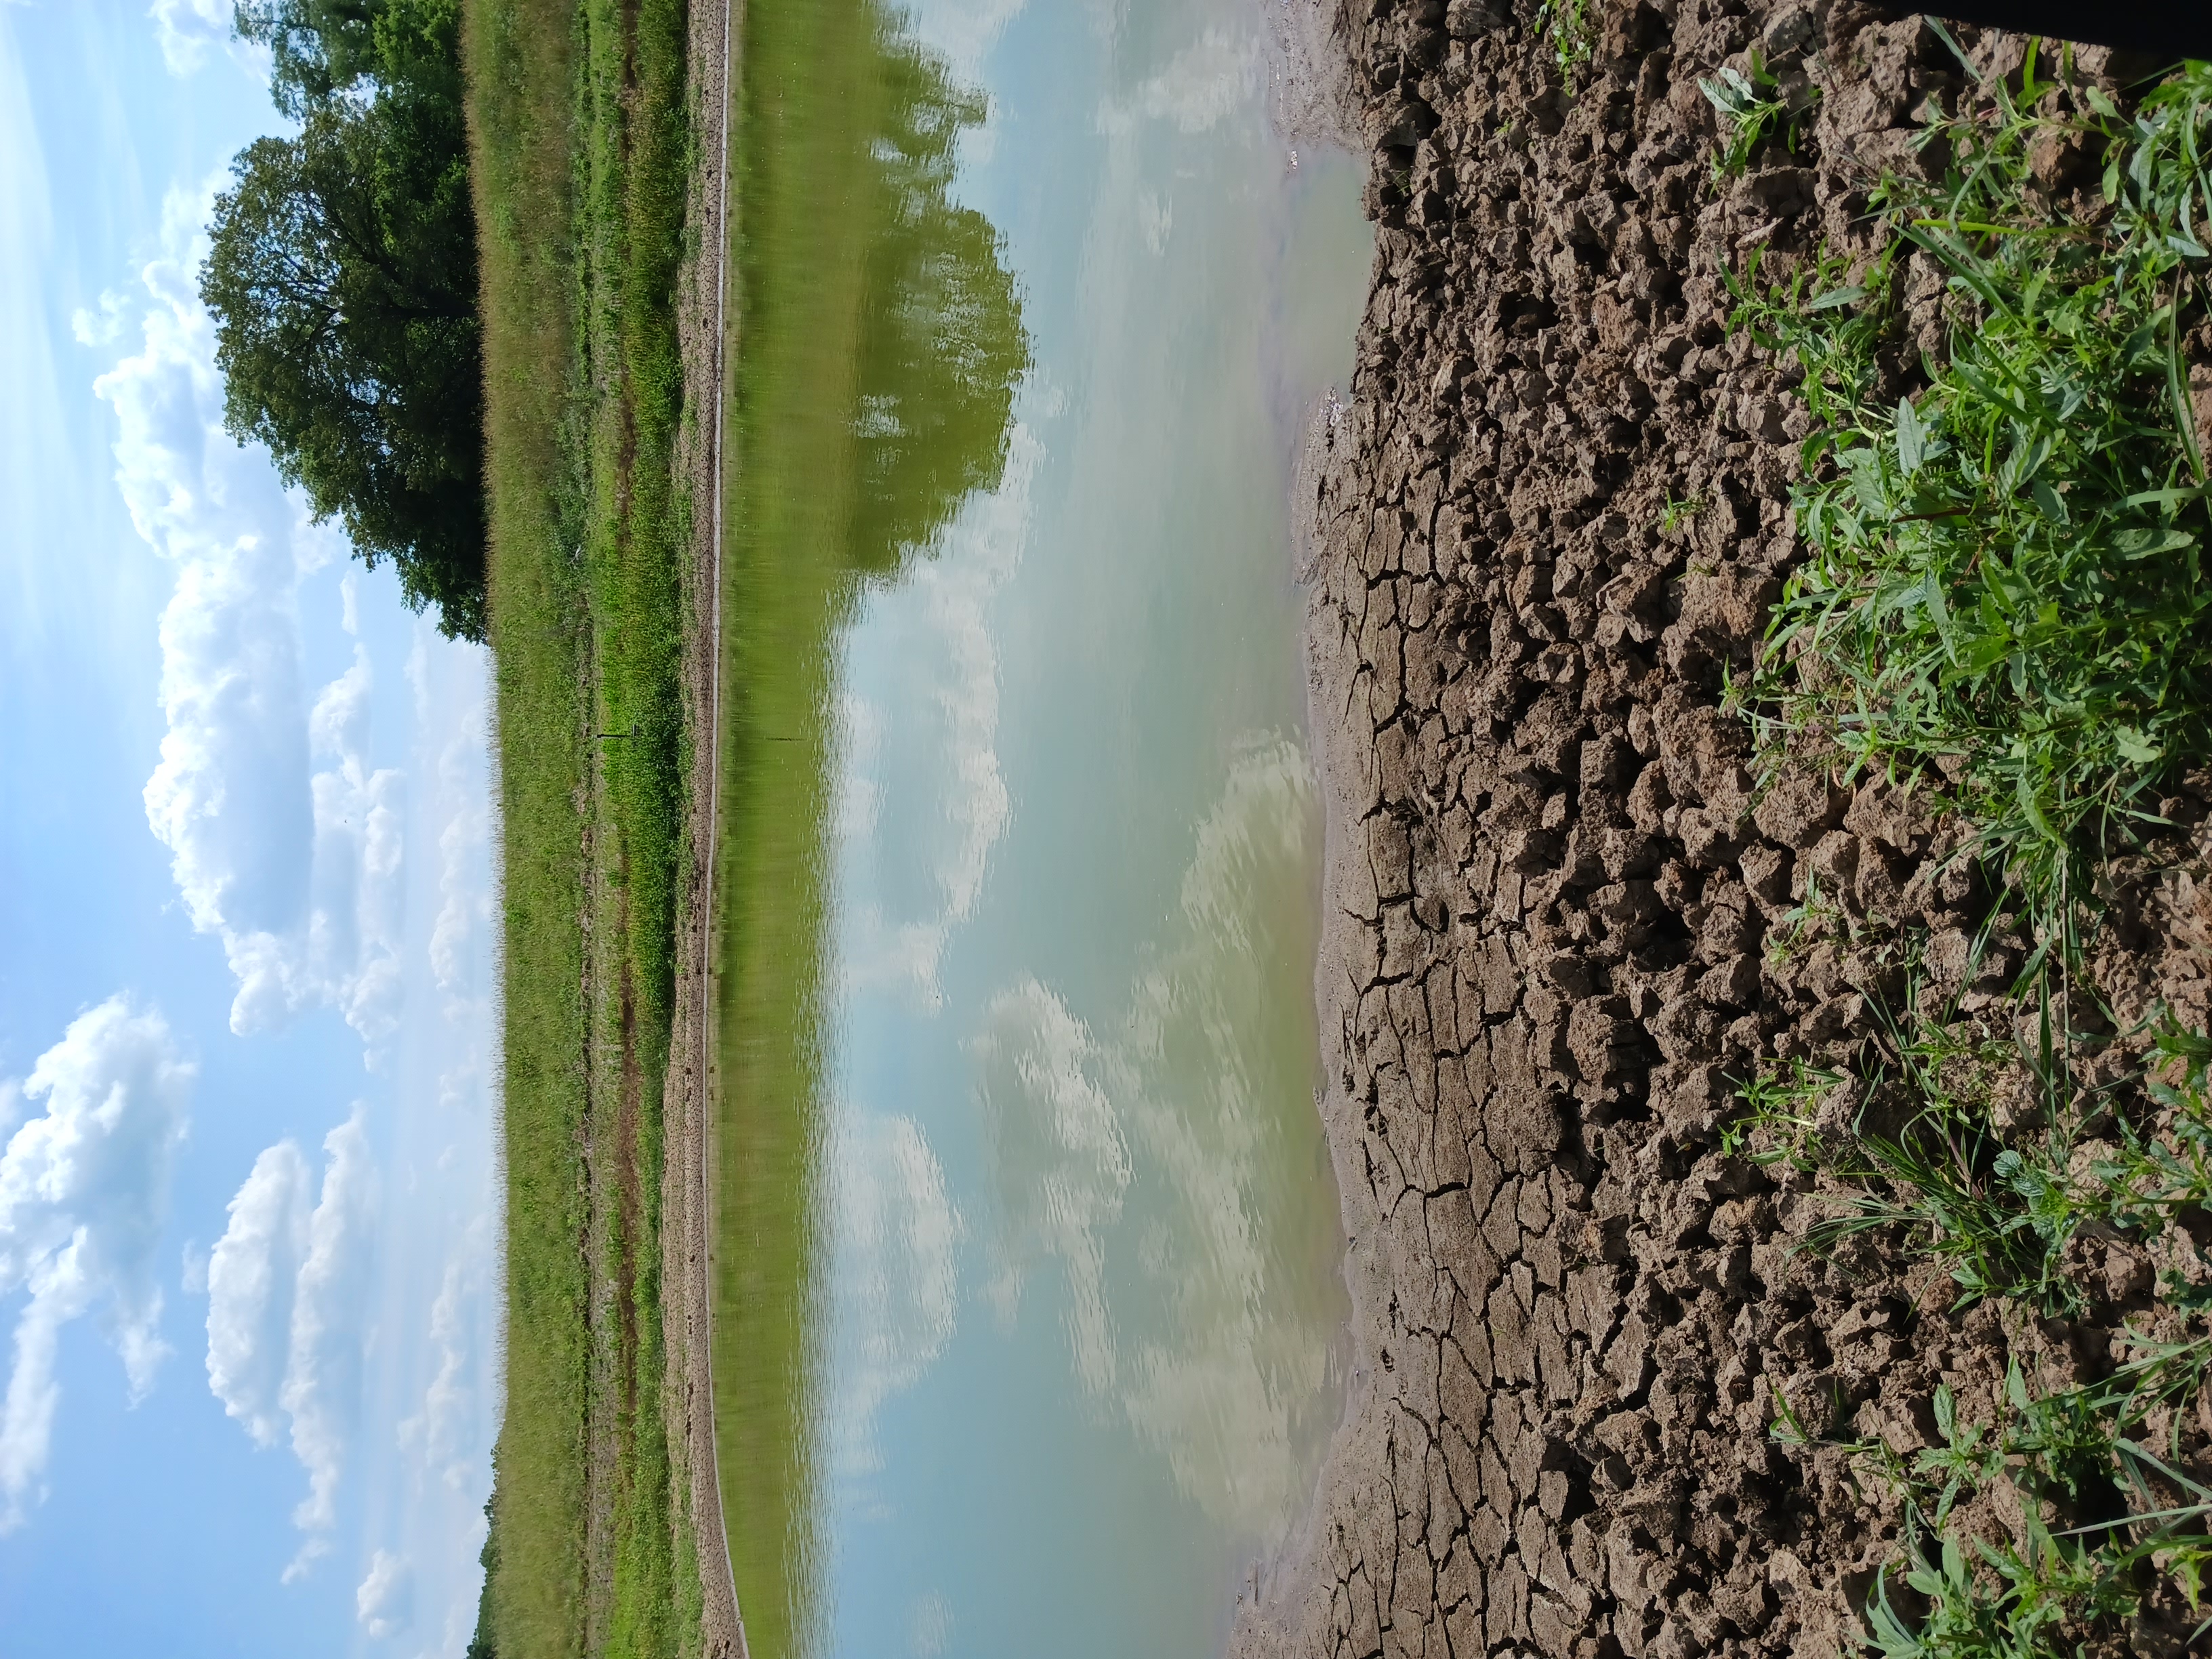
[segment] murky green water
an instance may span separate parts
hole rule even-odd
[[[896,32],[858,0],[752,0],[741,131],[744,296],[731,483],[717,1391],[724,1495],[748,1637],[755,1655],[1181,1655],[1218,1648],[1240,1578],[1302,1506],[1340,1404],[1337,1203],[1316,1117],[1310,984],[1321,827],[1307,759],[1287,508],[1289,462],[1305,406],[1346,369],[1369,255],[1349,165],[1292,155],[1271,129],[1261,0],[926,0]]]

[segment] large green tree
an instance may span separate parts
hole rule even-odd
[[[296,137],[261,138],[237,157],[232,187],[218,198],[201,293],[215,319],[231,431],[266,443],[286,479],[302,488],[319,518],[338,517],[368,565],[392,560],[410,606],[434,605],[447,635],[482,640],[485,631],[483,396],[475,227],[469,188],[459,52],[459,0],[246,0],[237,8],[240,33],[271,48],[277,100],[301,123]]]

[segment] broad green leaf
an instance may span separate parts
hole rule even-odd
[[[1921,584],[1923,601],[1935,626],[1948,641],[1951,630],[1951,617],[1942,581],[1937,572],[1930,568],[1923,576]]]
[[[2006,658],[2011,649],[2012,641],[2008,634],[1998,632],[1977,635],[1959,649],[1958,659],[1960,666],[1971,676],[1978,677],[1986,673]]]
[[[2063,846],[2063,838],[2053,829],[2045,815],[2031,784],[2027,769],[2024,765],[2016,775],[2016,799],[2024,817],[2039,836],[2053,844]]]
[[[1877,458],[1872,451],[1858,450],[1844,458],[1850,468],[1854,489],[1862,507],[1870,515],[1884,518],[1890,516],[1891,498]]]
[[[2124,758],[2136,765],[2148,765],[2161,758],[2164,751],[2141,730],[2134,726],[2122,725],[2114,729],[2114,743]]]
[[[1895,416],[1895,432],[1900,463],[1908,478],[1917,473],[1923,464],[1926,431],[1911,401],[1900,398]]]
[[[2003,493],[2009,495],[2037,474],[2050,456],[2054,447],[2047,434],[2031,432],[2022,422],[2014,422],[2014,443],[2000,471],[2000,483]]]
[[[2164,553],[2179,550],[2195,545],[2196,538],[2191,532],[2177,529],[2138,526],[2120,530],[2112,538],[2113,547],[2122,556],[2132,562],[2143,560]]]

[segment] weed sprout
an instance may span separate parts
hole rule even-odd
[[[1749,75],[1732,66],[1723,66],[1717,79],[1699,78],[1698,87],[1715,111],[1723,130],[1723,142],[1712,162],[1712,178],[1717,181],[1741,174],[1753,155],[1778,125],[1791,120],[1790,102],[1781,94],[1777,79],[1768,69],[1756,47],[1749,54]]]

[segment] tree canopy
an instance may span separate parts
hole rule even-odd
[[[217,324],[217,358],[227,380],[227,425],[236,436],[265,442],[286,480],[302,488],[319,518],[339,517],[366,564],[392,561],[410,606],[436,605],[445,634],[481,641],[485,634],[483,395],[475,223],[470,194],[459,48],[459,0],[239,0],[239,33],[271,49],[276,101],[301,123],[297,136],[256,140],[234,161],[233,186],[218,198],[201,292]]]
[[[234,22],[240,37],[270,48],[273,58],[272,92],[279,108],[296,119],[304,118],[310,107],[361,80],[375,78],[377,64],[376,25],[386,8],[382,0],[236,0]]]

